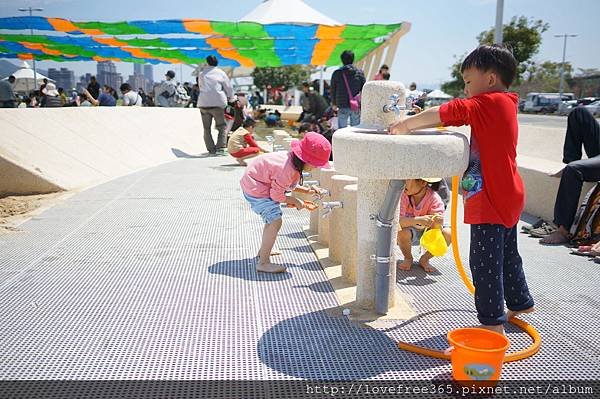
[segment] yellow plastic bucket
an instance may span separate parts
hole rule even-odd
[[[420,245],[426,250],[434,256],[442,256],[446,254],[448,246],[442,233],[441,229],[437,228],[432,228],[426,230],[421,237],[420,241]]]
[[[509,340],[503,335],[498,333],[480,328],[460,328],[449,332],[447,337],[451,347],[446,351],[451,353],[452,375],[456,381],[470,382],[479,381],[498,381],[500,377],[505,354],[510,344]]]

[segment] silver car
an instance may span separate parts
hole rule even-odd
[[[589,110],[594,116],[600,116],[600,100],[599,100],[584,106],[586,107],[585,108]]]

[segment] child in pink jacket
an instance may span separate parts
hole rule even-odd
[[[244,197],[250,204],[252,210],[261,216],[265,224],[262,239],[258,262],[256,266],[258,272],[277,273],[285,272],[286,268],[282,265],[271,263],[270,256],[278,233],[282,225],[282,216],[281,203],[285,203],[298,209],[304,209],[304,202],[292,195],[287,196],[285,192],[299,192],[309,194],[318,194],[318,187],[304,188],[301,184],[302,172],[322,167],[328,164],[331,151],[331,146],[325,137],[317,133],[311,132],[305,134],[304,139],[291,142],[291,152],[277,152],[265,154],[256,158],[246,170],[240,182]]]

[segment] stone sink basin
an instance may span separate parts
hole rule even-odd
[[[356,218],[357,238],[356,247],[357,287],[356,302],[362,309],[377,309],[378,314],[386,314],[387,309],[394,306],[396,279],[395,257],[392,250],[398,229],[398,205],[394,217],[391,213],[389,243],[378,244],[378,231],[383,226],[375,221],[383,208],[388,215],[391,208],[383,203],[391,180],[402,180],[426,177],[447,177],[462,174],[468,166],[469,152],[469,141],[463,134],[433,129],[413,132],[409,135],[388,135],[385,130],[402,112],[400,108],[393,108],[393,103],[401,107],[405,104],[405,89],[401,82],[375,81],[366,83],[362,91],[361,125],[337,130],[333,136],[333,148],[334,166],[337,173],[358,178]],[[396,194],[401,185],[394,184]],[[390,107],[398,112],[385,112]],[[385,253],[384,247],[389,248],[391,253]]]
[[[343,174],[365,179],[409,179],[425,177],[444,177],[460,175],[464,172],[468,164],[469,152],[469,142],[463,134],[433,129],[413,132],[409,135],[388,135],[381,129],[373,130],[373,133],[363,133],[368,130],[359,126],[346,128],[336,131],[333,137],[333,149],[336,171]]]

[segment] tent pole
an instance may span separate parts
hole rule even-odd
[[[324,71],[325,67],[323,65],[321,66],[320,67],[320,82],[319,91],[322,96],[324,93]]]

